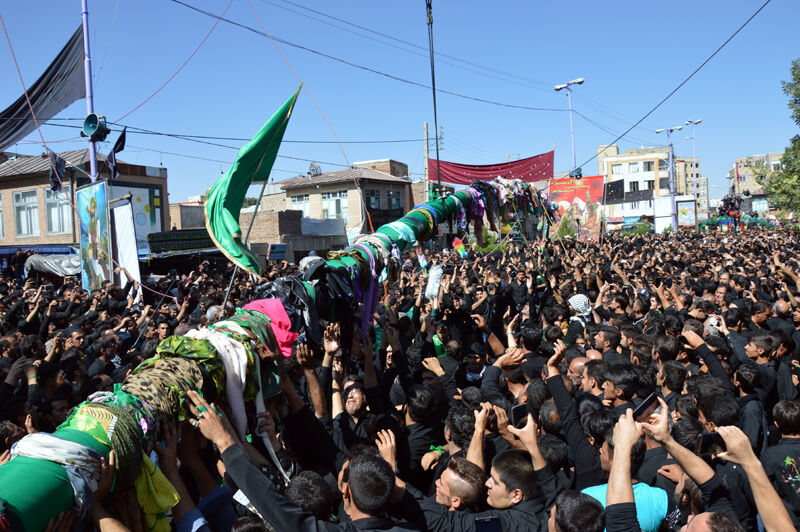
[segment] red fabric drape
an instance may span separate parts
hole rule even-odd
[[[505,163],[486,165],[471,165],[441,161],[441,181],[446,183],[468,185],[476,181],[488,181],[496,177],[501,177],[509,179],[518,179],[529,182],[534,182],[553,178],[553,167],[554,151],[545,153],[524,159]],[[438,177],[437,172],[437,160],[429,159],[428,176],[431,181],[436,181]]]

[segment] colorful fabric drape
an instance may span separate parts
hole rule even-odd
[[[554,174],[553,168],[554,150],[542,154],[511,162],[486,165],[471,165],[442,161],[437,165],[436,159],[429,159],[428,172],[430,181],[436,181],[440,176],[442,182],[465,185],[469,185],[476,181],[489,181],[497,177],[509,179],[518,179],[528,182],[534,182],[552,178]],[[438,174],[436,168],[440,169]]]

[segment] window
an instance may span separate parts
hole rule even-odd
[[[302,211],[304,217],[310,217],[310,203],[308,193],[303,195],[296,195],[291,197],[291,204],[292,210],[298,210]]]
[[[664,171],[668,170],[668,161],[663,159],[659,159],[658,163],[658,168],[660,171]]]
[[[381,199],[380,190],[368,189],[365,192],[366,204],[369,209],[381,209]]]
[[[645,172],[648,172],[653,171],[653,161],[644,161],[642,170]]]
[[[45,189],[45,198],[47,234],[60,234],[72,232],[72,210],[70,202],[70,187],[63,187],[60,191],[54,192],[49,189]]]
[[[629,182],[629,190],[630,192],[634,192],[639,191],[639,182],[637,181],[633,181]]]
[[[348,221],[347,191],[338,191],[336,192],[330,192],[322,193],[322,212],[323,218],[333,219],[336,218],[341,218]]]
[[[646,190],[649,190],[654,189],[654,180],[649,180],[645,181]]]
[[[38,195],[37,190],[14,192],[14,201],[16,232],[17,237],[38,236],[40,233],[39,217],[38,208]]]
[[[2,197],[0,194],[0,239],[5,237],[4,236],[3,212]]]
[[[396,190],[389,190],[387,194],[388,196],[388,204],[389,202],[388,209],[397,209],[402,208],[402,201],[400,197],[400,191]]]
[[[623,165],[621,164],[613,164],[612,167],[612,174],[619,174],[623,172]]]
[[[637,173],[639,170],[639,164],[638,162],[628,163],[628,172],[631,173]]]

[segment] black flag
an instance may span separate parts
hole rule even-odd
[[[28,89],[28,96],[35,115],[40,123],[46,122],[75,101],[85,97],[84,66],[83,29],[79,26],[67,44],[59,53],[43,74]],[[0,111],[0,152],[35,131],[36,127],[25,95],[22,95],[6,109]]]
[[[111,151],[106,158],[106,163],[110,170],[110,179],[113,180],[119,176],[119,171],[116,159],[116,154],[124,150],[126,138],[126,129],[125,127],[114,145]]]
[[[50,188],[54,193],[62,189],[62,181],[66,167],[66,160],[48,148],[47,150],[50,161],[49,178],[50,184]]]

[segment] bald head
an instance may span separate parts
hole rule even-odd
[[[774,303],[773,308],[775,314],[779,317],[783,318],[787,317],[790,309],[790,304],[781,298]]]
[[[580,381],[584,370],[585,364],[591,359],[584,357],[579,357],[574,359],[569,365],[567,373],[568,376],[573,382],[576,387],[580,386]]]
[[[600,351],[591,349],[593,350],[587,350],[586,353],[586,358],[589,360],[603,360],[602,354]]]

